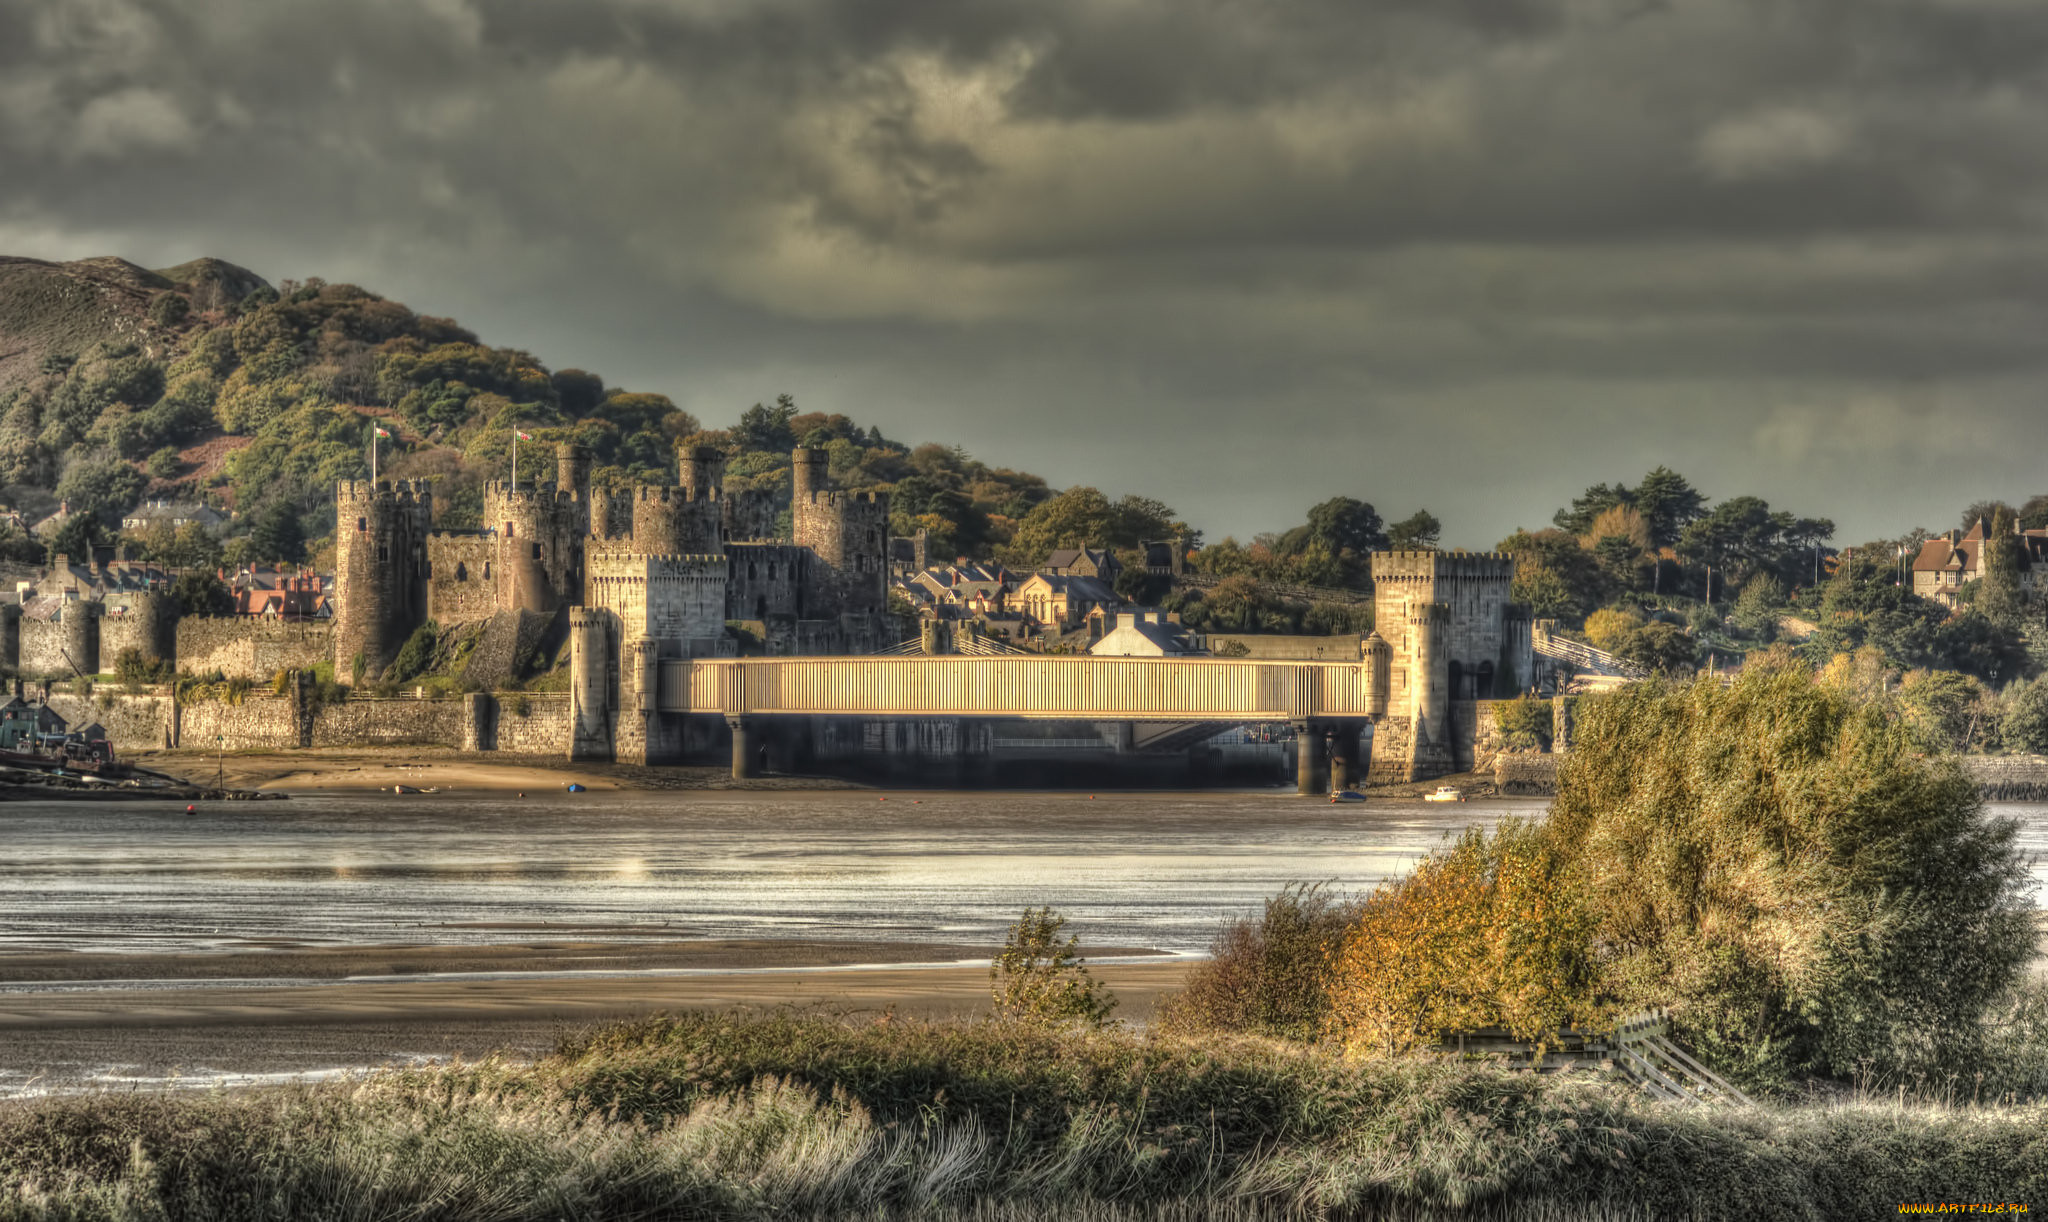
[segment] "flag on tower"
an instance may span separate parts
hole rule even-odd
[[[518,439],[529,441],[533,440],[532,436],[522,431],[516,431]]]
[[[376,426],[375,431],[375,435],[379,438],[388,438],[392,435],[386,429],[381,426]]]

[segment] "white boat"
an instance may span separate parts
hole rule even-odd
[[[1439,802],[1462,801],[1466,800],[1464,794],[1458,787],[1444,784],[1422,798],[1426,801]]]

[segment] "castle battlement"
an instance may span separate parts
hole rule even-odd
[[[358,504],[381,501],[396,504],[431,499],[431,482],[425,479],[409,480],[404,479],[373,482],[366,480],[337,480],[337,502],[341,504]]]
[[[483,483],[484,497],[509,503],[543,505],[562,503],[573,503],[578,499],[573,490],[562,490],[552,483],[543,483],[537,487],[531,484],[513,488],[509,481],[495,480]]]
[[[636,485],[633,490],[635,500],[640,501],[668,503],[709,503],[723,501],[722,489],[717,486],[692,487],[679,485],[673,486]]]
[[[873,491],[851,492],[834,490],[830,491],[814,491],[793,497],[793,502],[821,506],[847,506],[862,505],[887,507],[888,497],[887,492]]]
[[[1458,578],[1494,580],[1509,580],[1513,575],[1514,555],[1503,552],[1480,552],[1390,551],[1371,553],[1371,565],[1374,581],[1383,580]]]
[[[1446,603],[1410,603],[1408,609],[1407,621],[1409,625],[1417,627],[1434,624],[1448,625],[1452,617],[1452,608]]]

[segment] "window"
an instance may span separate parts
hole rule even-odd
[[[485,561],[482,575],[484,580],[489,580],[491,576],[491,565],[489,561]]]
[[[388,563],[388,548],[383,545],[379,545],[376,550],[376,559],[380,563]]]
[[[359,517],[357,521],[357,527],[358,532],[366,532],[367,528],[367,521],[365,517]]]
[[[515,534],[514,523],[510,521],[506,521],[504,535],[508,538],[514,537]]]
[[[776,574],[774,563],[772,561],[767,564],[766,574],[768,580],[772,582],[775,578]]]
[[[531,554],[533,559],[537,560],[541,559],[542,555],[541,545],[537,542],[531,544]]]

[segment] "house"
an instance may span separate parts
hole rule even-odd
[[[31,752],[50,736],[63,737],[67,727],[67,721],[45,703],[27,701],[17,688],[16,694],[4,705],[0,705],[0,751]]]
[[[1007,606],[1042,628],[1061,633],[1072,630],[1086,621],[1092,611],[1115,609],[1122,602],[1105,581],[1089,576],[1049,574],[1041,571],[1023,582],[1007,601]]]
[[[227,580],[234,598],[236,613],[286,619],[311,619],[328,617],[331,613],[321,577],[308,570],[295,571],[246,569]]]
[[[1088,649],[1093,656],[1148,657],[1183,656],[1199,652],[1199,645],[1179,624],[1169,621],[1165,614],[1157,610],[1138,610],[1116,613],[1115,625]]]
[[[1917,595],[1954,607],[1960,587],[1982,576],[1983,549],[1987,530],[1986,523],[1980,519],[1966,532],[1951,532],[1925,540],[1911,566],[1911,590]],[[2032,602],[2048,587],[2048,530],[2022,530],[2015,527],[2015,538],[2018,544],[2018,579],[2021,595]]]
[[[1122,565],[1108,549],[1083,548],[1061,549],[1051,552],[1039,571],[1048,575],[1092,578],[1101,582],[1104,586],[1113,588],[1117,577],[1122,570]]]
[[[977,601],[985,605],[992,600],[999,609],[1004,595],[1016,585],[1017,579],[1007,570],[995,563],[964,562],[922,570],[909,580],[924,592],[919,600],[930,604],[964,606]]]
[[[121,521],[122,528],[128,530],[142,529],[163,524],[173,529],[195,523],[210,532],[217,533],[229,520],[228,515],[205,505],[194,502],[173,502],[158,500],[143,503],[128,511]]]

